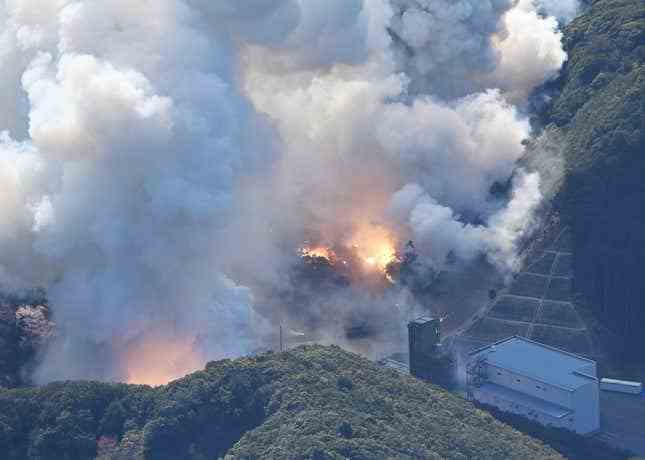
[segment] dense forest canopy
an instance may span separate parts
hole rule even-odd
[[[0,449],[7,460],[38,459],[88,459],[98,455],[100,459],[141,458],[159,459],[202,458],[255,458],[366,459],[370,458],[515,459],[561,459],[555,451],[501,423],[469,403],[434,386],[380,367],[365,359],[333,347],[300,347],[284,354],[266,354],[244,360],[212,362],[203,370],[160,388],[90,382],[49,384],[41,389],[0,390]]]
[[[575,289],[582,294],[601,322],[615,333],[615,345],[619,354],[632,360],[642,360],[645,343],[645,287],[641,276],[645,261],[645,211],[642,204],[645,199],[645,64],[645,2],[631,0],[596,0],[584,14],[572,22],[566,29],[564,41],[569,57],[561,76],[554,84],[556,95],[546,113],[544,121],[555,124],[566,136],[567,183],[559,202],[563,215],[574,231]]]

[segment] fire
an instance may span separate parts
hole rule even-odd
[[[323,258],[333,265],[338,267],[339,271],[356,280],[373,278],[373,274],[378,274],[380,279],[383,274],[389,281],[393,282],[387,271],[389,265],[398,260],[397,251],[397,240],[389,230],[381,226],[370,224],[356,226],[352,236],[344,240],[340,240],[338,244],[331,246],[327,246],[323,244],[313,245],[306,245],[300,249],[301,257]]]
[[[389,264],[397,260],[395,239],[388,230],[380,226],[369,225],[359,229],[354,235],[350,242],[352,249],[363,263],[364,267],[371,271],[376,270],[385,271]]]
[[[363,258],[364,264],[369,268],[378,269],[384,271],[388,266],[388,265],[396,260],[396,253],[393,247],[385,245],[377,249],[374,254]]]
[[[124,367],[124,373],[127,382],[133,384],[144,384],[154,386],[164,385],[185,375],[202,368],[204,361],[200,355],[195,349],[193,340],[182,338],[171,338],[157,336],[142,338],[128,344],[125,352]]]
[[[310,247],[306,246],[300,250],[300,252],[302,257],[323,258],[332,261],[335,259],[335,255],[333,251],[329,248],[324,246],[314,246]]]

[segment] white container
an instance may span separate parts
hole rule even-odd
[[[635,382],[618,380],[613,379],[603,378],[600,383],[600,389],[603,391],[608,391],[639,395],[643,390],[643,384],[639,382]]]

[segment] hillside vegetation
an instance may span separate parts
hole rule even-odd
[[[575,287],[584,296],[598,318],[622,340],[618,350],[623,357],[642,360],[645,343],[645,286],[641,275],[645,262],[645,121],[645,3],[641,0],[594,0],[587,11],[568,26],[565,35],[565,47],[569,55],[569,60],[555,88],[558,94],[546,112],[543,122],[554,125],[563,133],[566,143],[568,174],[566,186],[560,201],[562,215],[573,230]]]
[[[489,415],[466,402],[435,387],[377,366],[365,359],[335,347],[310,346],[279,354],[269,354],[233,361],[221,361],[208,364],[205,370],[159,388],[87,382],[52,384],[39,389],[0,390],[0,451],[3,459],[88,459],[97,456],[101,459],[212,459],[225,456],[231,459],[280,459],[289,458],[330,459],[434,459],[561,459],[555,451],[499,422]]]
[[[8,294],[0,289],[0,388],[13,388],[24,384],[25,376],[28,376],[34,363],[33,359],[37,354],[38,350],[45,344],[53,332],[54,325],[50,320],[44,292],[37,290]]]

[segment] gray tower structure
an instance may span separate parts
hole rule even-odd
[[[440,342],[441,326],[441,320],[437,318],[425,317],[421,317],[409,323],[408,326],[410,369],[411,374],[420,378],[426,378],[428,363],[436,356]]]
[[[453,377],[452,360],[444,351],[441,346],[441,318],[422,317],[408,323],[409,355],[410,373],[417,378],[430,381],[439,385],[446,386],[451,386]]]

